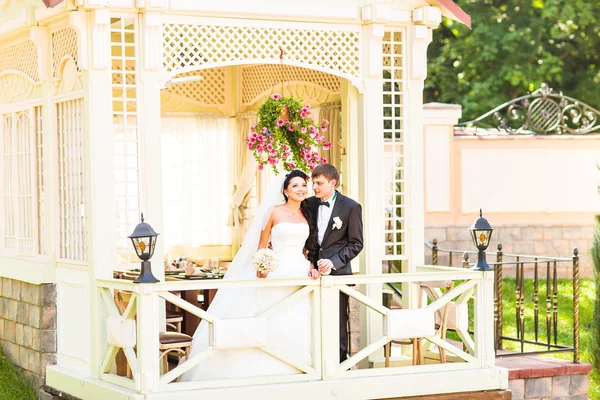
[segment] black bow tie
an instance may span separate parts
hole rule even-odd
[[[329,201],[323,201],[322,199],[318,199],[319,201],[319,206],[325,206],[329,208],[330,206],[330,205]]]

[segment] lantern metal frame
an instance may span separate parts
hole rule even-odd
[[[133,232],[129,237],[131,240],[137,255],[141,262],[140,275],[132,282],[137,283],[155,283],[160,281],[152,274],[150,258],[152,258],[159,233],[155,232],[149,224],[145,223],[143,213],[141,213],[141,222],[136,227]],[[144,254],[144,248],[140,248],[139,243],[135,239],[148,238],[149,248],[148,252]]]
[[[469,229],[472,238],[475,246],[479,249],[477,266],[473,270],[484,271],[488,271],[493,270],[489,265],[486,260],[486,255],[485,251],[488,247],[491,239],[492,234],[494,230],[486,219],[482,215],[482,211],[480,208],[480,213],[479,217]],[[478,240],[478,237],[485,233],[482,232],[486,232],[485,236],[485,240]]]

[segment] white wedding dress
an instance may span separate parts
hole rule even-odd
[[[261,376],[302,373],[301,371],[263,351],[259,348],[243,348],[240,349],[217,350],[182,376],[182,381],[200,381],[256,377]],[[278,311],[267,320],[267,329],[266,344],[280,353],[306,365],[312,365],[311,347],[311,327],[310,294],[297,299]],[[241,318],[250,318],[258,316],[299,289],[301,287],[276,287],[272,288],[236,288],[219,290],[207,312],[220,319]],[[310,264],[303,254],[303,249],[309,234],[309,226],[305,223],[281,222],[271,228],[271,243],[279,261],[279,267],[269,274],[267,279],[294,278],[308,278]],[[211,347],[209,341],[209,324],[203,321],[194,335],[189,360]],[[252,264],[245,266],[245,275],[235,274],[234,279],[257,279]],[[224,279],[232,279],[226,275]]]

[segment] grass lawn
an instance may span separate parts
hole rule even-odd
[[[581,279],[580,284],[580,362],[591,364],[591,343],[593,304],[595,293],[593,279]],[[572,323],[573,319],[572,300],[573,290],[571,281],[565,279],[558,282],[558,344],[573,346],[573,338]],[[517,337],[515,310],[515,279],[503,279],[503,336]],[[534,339],[534,279],[527,279],[525,283],[525,339]],[[546,341],[546,310],[545,283],[540,281],[539,288],[539,312],[538,317],[540,341]],[[590,376],[591,382],[589,395],[592,400],[600,400],[600,372],[595,368]],[[520,349],[519,343],[504,340],[503,349]],[[572,353],[556,353],[545,356],[572,360]],[[542,348],[531,345],[525,345],[525,350],[541,350]]]
[[[38,398],[37,393],[28,383],[22,375],[17,370],[8,358],[6,358],[0,351],[0,399],[5,400],[34,400]]]

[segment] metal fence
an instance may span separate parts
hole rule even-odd
[[[579,266],[579,253],[577,248],[574,249],[572,258],[565,258],[503,253],[501,243],[495,252],[486,253],[490,258],[495,256],[495,262],[487,262],[494,270],[494,299],[495,347],[497,357],[517,356],[525,354],[543,354],[563,352],[573,352],[573,361],[579,363],[579,295],[580,289]],[[573,343],[559,343],[558,336],[559,320],[567,318],[559,312],[558,279],[558,267],[566,264],[573,267],[571,277],[573,290],[572,303],[573,316],[572,323]],[[503,290],[504,272],[505,268],[514,268],[515,276],[515,294],[504,299],[513,303],[516,326],[516,336],[506,334],[503,329]],[[448,254],[448,265],[452,266],[458,256],[463,267],[468,268],[472,265],[469,260],[470,255],[476,255],[478,251],[464,251],[439,248],[436,238],[431,243],[425,240],[425,245],[431,250],[432,264],[437,266],[440,253]],[[503,351],[503,341],[518,342],[518,351]],[[526,287],[525,283],[527,279],[533,279],[533,299],[526,299]],[[526,324],[525,311],[533,307],[533,324]],[[525,344],[533,345],[534,349],[525,351]],[[545,315],[544,321],[540,324],[540,318]]]

